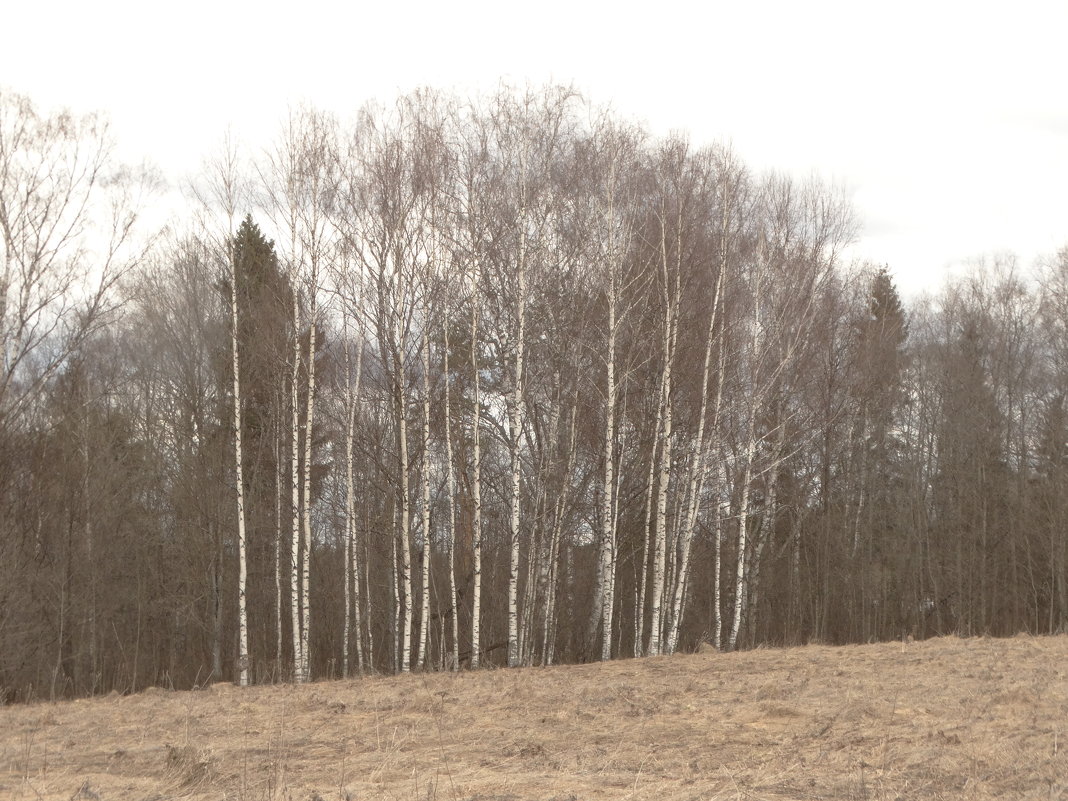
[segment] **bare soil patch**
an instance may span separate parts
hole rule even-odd
[[[586,799],[1068,799],[1068,636],[1006,639],[939,639],[920,642],[696,654],[591,665],[372,678],[241,690],[225,685],[198,692],[150,691],[139,695],[0,708],[0,799],[244,801],[355,801],[363,799],[446,799],[450,801],[582,801]]]

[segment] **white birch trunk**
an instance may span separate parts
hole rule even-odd
[[[645,637],[645,612],[648,576],[651,569],[653,555],[651,545],[651,530],[653,519],[653,501],[656,470],[659,432],[662,424],[663,404],[662,385],[661,381],[655,431],[650,456],[645,508],[646,512],[643,530],[643,560],[636,605],[634,657],[642,656]]]
[[[428,323],[424,320],[421,352],[424,389],[423,408],[423,433],[422,506],[422,536],[421,613],[418,640],[418,649],[415,662],[417,668],[425,667],[430,663],[428,657],[430,601],[430,562],[431,558],[430,535],[431,498],[430,487],[430,430],[431,392],[429,380],[430,362],[430,341]]]
[[[544,561],[544,543],[546,538],[542,529],[543,516],[541,512],[544,500],[544,481],[539,479],[539,496],[535,514],[533,515],[534,529],[529,547],[526,574],[521,611],[519,630],[519,664],[529,665],[534,631],[533,616],[536,610],[538,587],[536,568],[538,564]]]
[[[344,590],[343,595],[344,609],[342,639],[342,679],[347,679],[349,674],[349,661],[352,595],[351,590],[351,576],[350,572],[353,561],[352,554],[352,535],[350,519],[346,510],[346,521],[343,568],[344,582]]]
[[[444,404],[448,491],[449,501],[449,537],[448,541],[449,555],[449,596],[452,609],[451,620],[452,647],[450,668],[454,671],[459,670],[459,633],[458,629],[459,603],[455,573],[455,558],[456,494],[457,490],[454,465],[454,457],[451,430],[451,406],[450,375],[448,357],[449,352],[448,323],[447,318],[443,323],[444,359]]]
[[[291,531],[290,578],[294,682],[301,683],[304,679],[302,671],[303,661],[303,653],[301,633],[302,619],[300,603],[300,543],[300,520],[299,467],[300,452],[299,447],[300,426],[299,419],[299,371],[302,354],[300,345],[299,326],[299,307],[297,295],[294,288],[293,297],[294,344],[293,365],[291,376],[291,469],[290,473],[291,489]]]
[[[602,529],[597,538],[598,551],[596,568],[594,574],[594,586],[587,624],[586,639],[591,652],[596,649],[597,639],[603,620],[604,588],[604,564],[606,556],[606,552]]]
[[[353,552],[354,505],[353,500],[353,421],[352,417],[354,409],[352,387],[349,341],[345,324],[343,332],[343,354],[345,365],[346,405],[346,437],[345,444],[346,478],[345,538],[343,573],[344,577],[344,608],[342,640],[342,678],[347,680],[349,672],[349,642],[350,638],[352,595],[351,591],[353,570],[355,563]]]
[[[370,591],[369,570],[370,559],[369,558],[369,546],[365,538],[364,549],[364,558],[363,563],[364,567],[363,586],[367,588],[366,598],[367,596],[366,617],[368,622],[367,629],[367,645],[366,666],[373,673],[375,669],[374,652],[374,639],[373,628],[370,623],[373,619],[372,594]],[[365,516],[365,524],[364,528],[365,532],[368,530],[367,521]],[[359,594],[357,594],[357,602],[359,599]]]
[[[350,537],[350,567],[353,585],[353,595],[354,631],[357,660],[357,669],[362,675],[364,668],[364,662],[362,642],[361,587],[357,556],[356,533],[355,489],[353,468],[354,464],[353,455],[355,417],[359,402],[359,396],[362,373],[363,343],[362,335],[358,341],[358,347],[355,382],[350,400],[347,427],[346,459],[347,475],[346,500]]]
[[[411,659],[411,640],[413,620],[411,558],[409,531],[410,521],[410,480],[408,459],[406,410],[404,404],[401,372],[394,380],[395,408],[398,430],[398,453],[400,518],[399,522],[401,583],[404,592],[403,607],[403,627],[400,644],[400,672],[406,673],[410,671]],[[399,357],[400,369],[403,370],[403,357]]]
[[[352,378],[348,338],[346,326],[344,349],[346,372],[346,431],[345,450],[346,472],[346,546],[345,585],[345,616],[343,642],[343,678],[348,676],[350,631],[354,623],[358,670],[362,673],[363,667],[360,604],[360,581],[355,537],[356,527],[355,503],[354,459],[355,422],[362,368],[363,342],[359,341],[355,384]]]
[[[717,652],[722,650],[722,564],[722,551],[723,521],[729,514],[729,501],[724,501],[727,483],[726,461],[722,457],[718,459],[719,471],[719,491],[721,495],[721,499],[717,509],[714,531],[715,542],[714,547],[714,625],[713,644]]]
[[[541,484],[539,503],[541,510],[540,516],[548,522],[543,531],[540,555],[538,560],[536,581],[538,588],[538,594],[532,601],[535,609],[540,601],[541,620],[541,646],[540,657],[544,665],[546,618],[549,608],[549,582],[553,534],[556,520],[555,507],[549,512],[550,503],[549,464],[555,465],[557,438],[559,434],[561,407],[559,369],[554,374],[554,392],[549,415],[550,448],[543,464],[540,479]],[[530,614],[531,627],[528,633],[528,653],[529,663],[533,663],[535,651],[535,629],[537,625],[534,614]],[[559,498],[561,492],[557,491],[555,496]]]
[[[277,682],[281,676],[282,664],[282,616],[283,612],[282,587],[281,547],[282,531],[281,506],[282,485],[280,437],[281,433],[280,421],[281,409],[279,409],[279,425],[274,438],[275,478],[275,501],[276,511],[274,549],[275,597],[275,614],[276,642],[274,676]]]
[[[393,673],[399,673],[401,662],[401,630],[400,626],[401,612],[400,576],[398,570],[398,553],[396,529],[391,539],[392,543],[392,571],[393,629]],[[395,502],[393,511],[394,525],[396,525],[396,517],[398,510]]]
[[[729,634],[728,647],[731,651],[736,649],[748,592],[747,560],[748,542],[748,508],[752,466],[756,445],[753,412],[750,418],[748,429],[745,466],[742,478],[742,489],[739,507],[739,526],[738,545],[735,578],[735,600],[732,623]]]
[[[528,562],[528,578],[526,615],[525,646],[522,652],[525,665],[534,664],[537,645],[536,636],[538,625],[537,614],[540,608],[542,649],[540,653],[543,664],[545,651],[545,616],[548,610],[550,563],[552,552],[554,530],[557,518],[554,502],[550,501],[551,495],[559,499],[568,480],[567,473],[562,478],[560,489],[554,492],[550,474],[557,466],[559,455],[559,439],[562,408],[560,369],[555,368],[553,375],[548,427],[549,434],[546,445],[542,452],[542,459],[539,471],[539,495],[534,519],[538,522],[537,560],[532,557]]]
[[[662,229],[661,246],[662,273],[664,284],[665,320],[662,384],[663,421],[660,444],[661,450],[656,519],[655,556],[653,575],[652,613],[649,654],[656,655],[661,654],[662,612],[664,597],[667,539],[667,502],[671,471],[671,447],[673,418],[672,399],[672,372],[678,317],[678,310],[681,299],[681,274],[676,274],[676,287],[672,297],[666,245],[666,230]]]
[[[317,323],[316,306],[316,271],[313,265],[309,322],[309,342],[307,372],[307,401],[304,437],[303,492],[303,536],[301,606],[302,620],[301,643],[301,669],[302,681],[310,681],[310,553],[312,546],[311,505],[311,487],[313,420],[316,387],[315,374],[316,327]]]
[[[664,414],[660,445],[661,450],[656,512],[652,596],[652,614],[650,626],[650,643],[648,651],[649,655],[659,655],[661,651],[661,620],[666,561],[666,518],[668,490],[670,479],[671,457],[671,438],[672,416],[670,398],[665,390]],[[665,385],[669,380],[666,373],[670,370],[669,365],[665,370]]]
[[[615,278],[613,273],[609,286],[608,353],[606,367],[606,418],[603,457],[605,461],[604,480],[604,489],[602,501],[602,534],[600,568],[602,641],[601,660],[606,662],[611,658],[612,648],[613,586],[612,574],[615,561],[615,544],[616,536],[613,492],[615,488],[614,463],[616,387],[615,375],[616,321],[616,297]]]
[[[672,602],[668,618],[668,628],[665,646],[666,653],[673,654],[677,647],[683,607],[685,589],[688,579],[690,548],[695,527],[700,496],[703,490],[704,481],[705,459],[703,437],[705,402],[702,400],[701,419],[697,438],[692,447],[690,476],[687,491],[687,506],[677,543],[678,555],[673,580]]]
[[[690,550],[705,477],[705,447],[704,442],[707,407],[707,396],[715,331],[719,311],[725,264],[722,260],[716,282],[706,341],[701,388],[701,404],[699,414],[698,429],[691,456],[691,471],[688,490],[689,500],[684,529],[680,533],[679,555],[667,647],[668,654],[676,651],[683,610],[685,588],[688,582]],[[715,412],[717,425],[722,394],[723,347],[721,343],[719,368],[720,372],[715,403]]]
[[[480,667],[480,630],[482,525],[480,432],[481,428],[480,389],[480,377],[478,359],[478,335],[479,313],[477,290],[479,285],[478,275],[476,271],[471,301],[472,305],[471,350],[473,380],[473,420],[472,424],[473,472],[472,494],[473,516],[472,546],[473,552],[473,575],[472,648],[470,662],[472,670]]]
[[[510,562],[508,598],[508,666],[514,667],[519,665],[518,608],[518,579],[520,555],[520,509],[521,475],[520,452],[523,417],[523,387],[527,284],[526,267],[527,243],[526,232],[522,231],[520,236],[517,277],[518,287],[517,332],[513,390],[510,407],[511,473]],[[520,214],[521,224],[525,223],[525,207]]]
[[[236,484],[236,494],[238,541],[238,609],[239,627],[238,650],[238,684],[243,687],[248,686],[249,679],[248,630],[246,602],[247,564],[241,429],[242,424],[238,334],[238,307],[236,255],[231,241],[230,251],[231,307],[233,391],[233,414]]]
[[[762,237],[758,246],[759,251],[758,262],[755,268],[753,293],[754,307],[749,325],[750,357],[748,389],[749,401],[745,457],[745,464],[742,477],[743,482],[739,510],[739,529],[737,559],[735,573],[735,601],[727,648],[735,650],[742,625],[748,597],[749,534],[748,530],[750,485],[752,480],[753,464],[757,445],[756,422],[763,399],[763,390],[758,387],[759,378],[758,373],[764,354],[762,323],[763,279],[762,269],[766,262],[766,242]]]
[[[577,402],[572,407],[568,457],[563,486],[556,501],[549,547],[547,585],[543,631],[542,665],[551,665],[554,658],[556,603],[559,550],[562,534],[564,513],[570,498],[571,480],[576,460]]]

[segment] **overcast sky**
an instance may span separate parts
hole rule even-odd
[[[777,168],[803,177],[814,172],[850,191],[864,228],[852,254],[889,264],[905,294],[937,286],[949,268],[993,252],[1014,251],[1024,266],[1068,243],[1068,2],[871,2],[593,3],[580,0],[438,3],[336,2],[243,3],[39,2],[8,3],[0,18],[0,85],[32,96],[41,106],[107,111],[126,158],[149,158],[176,182],[217,148],[228,125],[253,147],[269,143],[291,103],[307,102],[347,115],[368,99],[388,100],[421,84],[466,92],[507,82],[571,82],[592,100],[645,123],[655,133],[684,130],[696,144],[727,140],[754,169]]]

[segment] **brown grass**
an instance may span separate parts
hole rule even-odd
[[[151,691],[137,695],[0,709],[0,799],[52,799],[93,801],[236,800],[353,801],[367,799],[426,799],[496,801],[615,799],[921,799],[1068,798],[1068,637],[1020,637],[1009,640],[945,638],[926,642],[765,650],[723,655],[712,653],[581,666],[390,677],[241,690],[224,684],[199,692]]]

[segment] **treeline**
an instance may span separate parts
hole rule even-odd
[[[137,233],[137,208],[148,179],[115,164],[101,120],[39,113],[26,98],[0,94],[0,333],[0,694],[7,700],[168,686],[309,679],[358,673],[565,662],[775,643],[855,642],[915,635],[1061,631],[1068,620],[1068,250],[1025,277],[1008,257],[979,265],[906,311],[887,268],[844,263],[840,253],[857,232],[851,205],[832,187],[779,175],[754,175],[728,147],[695,148],[682,137],[661,138],[556,86],[467,100],[428,91],[362,109],[351,125],[314,110],[294,111],[272,150],[245,161],[228,143],[190,183],[187,218],[153,239]]]

